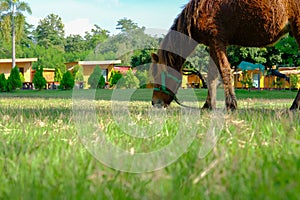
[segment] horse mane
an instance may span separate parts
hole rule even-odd
[[[174,21],[173,26],[172,24],[171,30],[177,31],[182,33],[190,37],[191,37],[191,29],[193,21],[197,19],[194,18],[196,17],[195,15],[197,6],[195,5],[197,4],[201,1],[199,0],[193,0],[186,4],[186,5],[182,11],[177,17]]]
[[[181,71],[182,66],[184,63],[188,55],[193,51],[196,46],[189,45],[190,41],[186,38],[191,38],[192,34],[192,23],[196,20],[195,11],[198,4],[202,0],[193,0],[186,4],[182,12],[178,15],[170,29],[170,30],[162,42],[160,46],[160,55],[165,62],[165,65],[172,67],[178,71]],[[184,46],[189,48],[181,48]],[[179,32],[181,34],[175,34]],[[170,50],[176,50],[171,52]]]

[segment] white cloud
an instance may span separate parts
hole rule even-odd
[[[67,36],[73,34],[78,34],[82,36],[84,36],[86,31],[88,31],[89,32],[94,26],[89,19],[83,18],[81,19],[77,19],[67,22],[63,23],[65,24],[65,35]]]

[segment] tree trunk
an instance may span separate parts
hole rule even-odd
[[[13,5],[12,12],[12,67],[13,69],[16,65],[16,57],[15,40],[16,37],[15,32],[15,21],[14,17],[15,11],[15,5]]]

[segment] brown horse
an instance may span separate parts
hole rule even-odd
[[[154,79],[154,90],[152,100],[153,106],[166,107],[176,98],[175,94],[180,86],[181,76],[173,72],[172,69],[181,74],[182,66],[187,58],[193,51],[198,44],[201,43],[208,46],[211,59],[209,67],[208,82],[208,86],[209,92],[204,107],[212,109],[216,108],[216,86],[219,72],[223,81],[226,100],[225,100],[227,109],[233,110],[237,108],[237,103],[232,81],[231,70],[226,53],[226,47],[229,45],[234,45],[250,47],[261,47],[273,44],[286,34],[290,32],[296,39],[300,47],[300,0],[191,0],[185,7],[180,15],[176,18],[174,23],[169,32],[161,44],[157,54],[152,54],[152,72]],[[291,110],[299,109],[300,105],[300,89],[291,107]]]

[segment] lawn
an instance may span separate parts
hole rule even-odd
[[[52,99],[50,98],[59,99],[71,99],[72,97],[73,91],[51,90],[36,91],[28,90],[19,90],[12,93],[0,93],[0,98],[11,98],[15,97],[20,98],[41,98]],[[283,90],[279,90],[281,91],[275,90],[271,91],[267,90],[260,91],[254,90],[250,92],[247,90],[236,90],[236,94],[238,99],[246,99],[250,98],[261,99],[293,99],[297,95],[297,91]],[[134,93],[133,100],[138,101],[151,101],[152,89],[139,89]],[[96,100],[111,100],[114,90],[97,90],[96,95]],[[193,90],[198,99],[204,101],[206,97],[207,93],[207,89],[197,89]],[[192,99],[188,96],[192,92],[186,92],[183,100],[187,100]],[[86,90],[79,90],[75,93],[82,93],[83,96],[90,91]],[[223,90],[219,88],[218,92],[219,96],[223,96]]]
[[[202,111],[189,113],[184,109],[174,105],[166,111],[153,111],[150,104],[151,90],[139,90],[135,92],[131,102],[121,101],[112,102],[108,100],[114,95],[111,90],[101,90],[96,93],[96,101],[89,102],[85,99],[76,102],[72,101],[72,91],[22,91],[0,94],[0,199],[171,199],[299,199],[300,189],[300,112],[292,113],[288,111],[296,92],[286,91],[237,91],[239,110],[233,113],[220,113],[216,115],[211,112]],[[142,162],[129,158],[142,153],[147,153],[160,150],[172,143],[179,145],[171,152],[163,152],[164,159],[153,160],[151,156]],[[104,135],[109,143],[129,153],[117,156],[105,149],[103,141],[96,141]],[[196,93],[201,105],[205,98],[207,91],[198,89]],[[216,145],[207,139],[208,133],[216,133]],[[163,167],[164,161],[178,153],[178,159],[171,160],[168,166]],[[138,172],[153,166],[158,170],[138,174]],[[84,96],[89,91],[80,91],[79,95]],[[181,143],[175,143],[178,134]],[[89,146],[91,141],[96,146]],[[153,135],[142,135],[149,134],[154,130]],[[123,172],[113,168],[123,169]],[[135,126],[129,122],[134,122]]]

